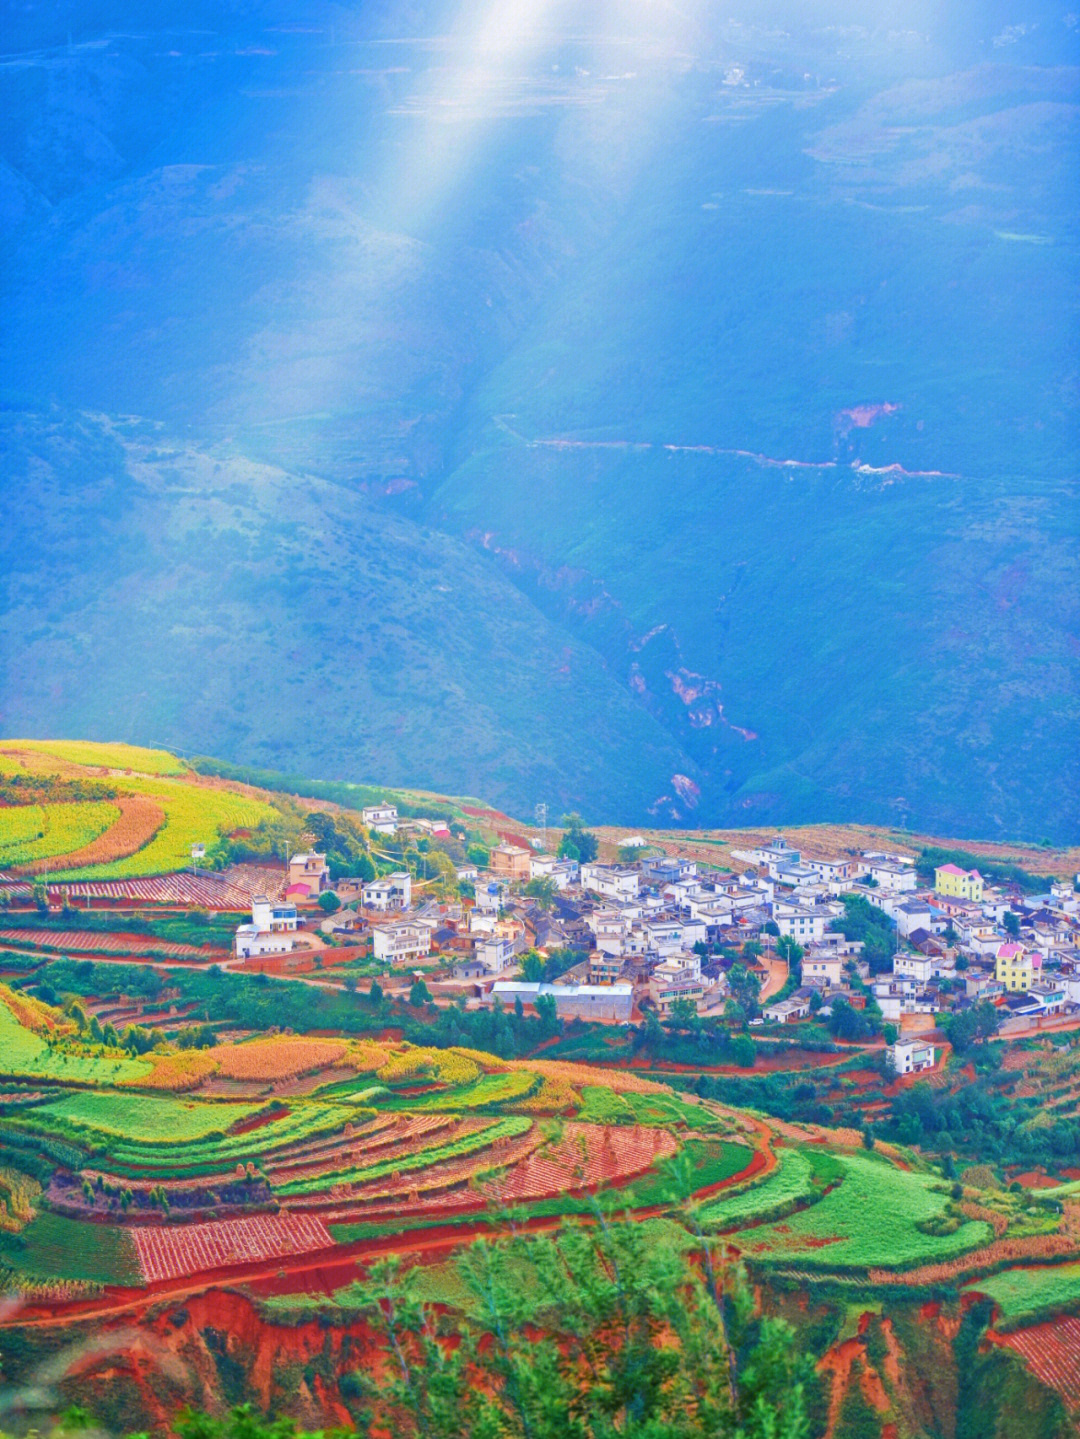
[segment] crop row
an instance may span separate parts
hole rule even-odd
[[[525,1132],[531,1127],[532,1121],[523,1116],[511,1116],[482,1126],[449,1144],[422,1149],[416,1153],[367,1166],[352,1168],[334,1174],[331,1181],[327,1176],[296,1181],[276,1188],[276,1192],[283,1197],[314,1193],[326,1189],[329,1181],[338,1184],[365,1184],[387,1173],[424,1168],[444,1160],[462,1156],[488,1147],[500,1140],[514,1137]]]
[[[0,867],[21,865],[80,849],[110,828],[119,817],[120,811],[115,805],[99,801],[5,807],[2,811],[3,821],[0,843]]]
[[[180,869],[190,862],[191,846],[198,843],[212,845],[222,836],[237,829],[254,826],[276,813],[264,802],[228,791],[167,779],[130,778],[120,782],[125,792],[147,796],[165,812],[165,823],[149,843],[135,852],[107,863],[79,867],[63,871],[62,878],[73,880],[151,875]]]

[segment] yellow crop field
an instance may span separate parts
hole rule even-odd
[[[27,864],[80,849],[99,837],[119,819],[120,811],[115,804],[99,801],[5,806],[0,809],[0,867]]]
[[[149,749],[123,743],[103,743],[87,741],[49,740],[14,740],[3,740],[0,750],[7,753],[23,751],[46,755],[71,764],[93,768],[105,768],[159,775],[177,775],[184,772],[183,761],[163,750]]]
[[[241,1080],[266,1081],[296,1077],[341,1062],[345,1057],[348,1045],[343,1041],[328,1039],[310,1039],[298,1036],[280,1036],[217,1048],[215,1055],[219,1072],[223,1077]]]
[[[55,878],[73,880],[132,878],[175,871],[189,863],[191,846],[200,843],[212,846],[220,837],[238,829],[252,827],[276,814],[271,806],[259,800],[218,788],[162,778],[120,778],[116,783],[125,792],[149,797],[163,810],[165,822],[148,844],[134,853],[114,860],[58,872]]]
[[[153,1066],[150,1074],[136,1080],[124,1081],[125,1084],[137,1084],[139,1088],[166,1092],[179,1093],[196,1087],[217,1069],[217,1061],[212,1051],[203,1049],[163,1054],[152,1053],[148,1057]]]

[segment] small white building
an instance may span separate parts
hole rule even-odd
[[[637,868],[626,866],[610,866],[587,862],[580,867],[580,881],[582,888],[610,899],[619,900],[632,900],[638,897],[640,886],[640,874]]]
[[[875,881],[879,889],[896,893],[914,892],[918,886],[918,878],[915,865],[892,859],[869,859],[867,866],[869,877]]]
[[[484,878],[477,881],[475,885],[475,907],[482,912],[497,914],[503,903],[506,885],[493,879]]]
[[[363,808],[361,812],[362,821],[366,828],[376,833],[393,835],[398,828],[399,818],[396,806],[388,804],[375,804]]]
[[[886,1060],[897,1076],[933,1069],[935,1062],[935,1050],[933,1045],[921,1039],[897,1040],[886,1048]]]
[[[911,979],[924,986],[934,976],[939,960],[934,957],[917,952],[898,951],[894,956],[893,969],[894,974]]]
[[[803,946],[821,940],[825,933],[826,923],[829,916],[823,911],[776,900],[772,906],[772,917],[782,935],[792,939]]]
[[[839,987],[843,982],[845,960],[838,954],[817,951],[805,953],[801,963],[802,981],[804,985],[811,985],[815,987]]]
[[[412,877],[407,871],[402,871],[365,883],[362,888],[362,902],[364,907],[380,912],[404,911],[410,909],[412,897]]]
[[[298,927],[298,916],[295,904],[282,901],[272,901],[265,896],[254,896],[251,905],[252,923],[258,930],[275,933],[294,932]]]
[[[476,940],[474,954],[476,961],[484,966],[486,973],[499,974],[510,964],[514,957],[514,944],[508,937],[496,934],[480,937]]]
[[[428,925],[399,921],[377,926],[373,932],[373,947],[375,959],[384,963],[398,965],[410,963],[429,954],[431,950],[431,929]]]
[[[510,980],[495,982],[485,1000],[490,1003],[497,1001],[512,1006],[518,997],[526,1004],[535,1004],[538,997],[549,994],[555,1001],[557,1014],[560,1018],[605,1019],[625,1022],[630,1020],[633,1008],[633,987],[630,983],[620,982],[600,985],[580,984],[553,984]]]
[[[794,995],[782,1000],[778,1001],[765,1007],[762,1012],[764,1018],[768,1021],[783,1023],[795,1022],[809,1016],[811,1009],[809,997]]]
[[[252,900],[250,921],[239,926],[234,937],[234,952],[238,958],[249,958],[290,952],[296,945],[289,936],[299,928],[296,905],[283,901],[271,901],[265,896],[256,896]]]
[[[237,928],[234,938],[234,950],[236,957],[240,959],[255,958],[267,955],[289,953],[295,946],[295,941],[284,932],[278,932],[260,929],[255,923],[244,923]]]

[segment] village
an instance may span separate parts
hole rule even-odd
[[[1018,1036],[1080,1023],[1080,893],[1058,881],[1039,894],[988,883],[978,871],[945,862],[926,887],[910,855],[868,851],[832,856],[804,855],[780,836],[756,848],[730,851],[741,870],[713,869],[630,837],[607,863],[548,853],[536,838],[510,834],[488,850],[486,864],[457,864],[458,897],[434,896],[406,867],[370,880],[331,877],[327,860],[315,850],[291,855],[274,893],[253,895],[250,920],[236,931],[236,958],[247,968],[281,975],[339,968],[405,990],[417,985],[431,1003],[552,1008],[558,1019],[635,1024],[651,1013],[668,1026],[726,1017],[764,1037],[825,1023],[841,1038],[881,1034],[896,1074],[933,1068],[938,1024],[968,1014],[999,1033]],[[372,836],[419,835],[430,844],[452,839],[442,821],[400,818],[395,805],[366,807],[362,818]],[[877,945],[845,935],[851,915],[873,915]]]

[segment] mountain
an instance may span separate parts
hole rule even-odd
[[[1076,19],[1037,3],[1023,19],[995,3],[962,23],[910,3],[879,27],[853,4],[648,8],[610,3],[585,28],[569,5],[313,4],[302,22],[283,4],[159,5],[153,16],[113,3],[6,8],[0,210],[8,223],[2,296],[6,462],[0,723],[9,732],[57,731],[171,744],[279,768],[477,792],[521,814],[539,800],[586,809],[595,820],[718,824],[860,819],[942,831],[1063,840],[1080,832],[1077,535],[1076,207],[1071,183],[1080,78]]]

